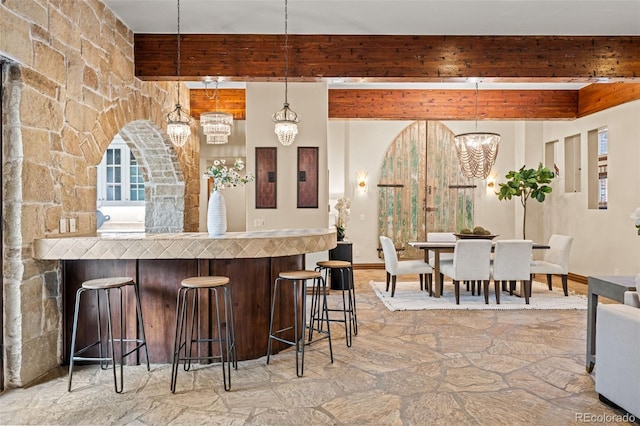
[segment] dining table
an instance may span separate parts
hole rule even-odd
[[[440,255],[442,253],[453,253],[457,242],[453,241],[416,241],[407,243],[412,247],[424,250],[424,256],[425,262],[429,263],[429,251],[433,251],[434,255],[434,260],[433,271],[434,275],[433,280],[433,297],[441,297]],[[535,249],[549,249],[550,245],[535,243],[534,241],[532,248]],[[495,241],[493,241],[492,252],[495,246]]]

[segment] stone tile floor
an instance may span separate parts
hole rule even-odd
[[[359,330],[351,348],[346,348],[342,325],[332,324],[335,362],[330,364],[326,340],[310,347],[306,352],[304,378],[296,378],[294,352],[288,350],[272,357],[270,365],[266,365],[265,358],[240,362],[238,370],[232,372],[232,390],[224,392],[220,366],[198,366],[191,372],[180,371],[176,395],[169,391],[170,365],[153,365],[149,374],[143,366],[125,366],[125,394],[114,394],[112,370],[102,371],[95,366],[80,367],[75,371],[73,392],[67,392],[67,371],[61,368],[42,383],[23,389],[10,389],[0,395],[0,424],[72,424],[163,425],[167,424],[276,425],[556,425],[580,423],[577,416],[584,414],[614,416],[624,414],[601,403],[594,389],[594,377],[585,372],[586,311],[418,311],[390,312],[381,303],[368,285],[369,280],[384,280],[384,270],[356,270]]]

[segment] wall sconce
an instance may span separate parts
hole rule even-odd
[[[497,178],[497,174],[493,170],[488,176],[486,180],[487,190],[486,190],[488,194],[491,194],[495,193],[496,182]]]
[[[367,172],[363,171],[358,171],[356,174],[357,193],[366,193],[367,191]]]

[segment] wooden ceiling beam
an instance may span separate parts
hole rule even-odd
[[[218,89],[217,102],[218,107],[216,109],[216,100],[208,98],[213,96],[214,91],[210,89],[206,91],[203,89],[190,89],[190,114],[194,119],[199,119],[201,114],[205,112],[216,111],[228,113],[233,115],[234,120],[242,120],[246,119],[246,91],[243,89]]]
[[[593,84],[585,87],[579,90],[578,111],[578,118],[601,111],[624,103],[640,99],[640,83],[615,83],[613,84]]]
[[[614,81],[640,81],[640,36],[418,36],[396,35],[289,35],[289,78],[293,81],[314,81],[327,78],[342,78],[348,81],[464,81],[470,78],[480,78],[484,81],[578,81],[592,82],[604,78]],[[205,76],[222,77],[232,80],[253,81],[270,81],[283,79],[284,73],[283,35],[186,34],[181,37],[181,80],[198,80]],[[144,80],[177,80],[177,40],[174,34],[134,34],[135,75]]]
[[[472,90],[351,90],[333,89],[329,91],[329,117],[336,119],[375,119],[410,120],[473,120],[476,116],[476,92]],[[482,90],[478,92],[477,116],[479,120],[514,120],[518,119],[537,120],[564,120],[576,118],[577,108],[578,92],[569,90]]]
[[[478,120],[570,120],[581,117],[628,102],[640,99],[640,83],[609,83],[605,84],[593,84],[579,90],[478,90]],[[329,89],[329,119],[458,120],[475,120],[475,90],[394,90],[350,89]],[[235,120],[246,120],[246,94],[244,89],[218,89],[218,110],[233,114]],[[205,89],[191,89],[190,94],[190,114],[198,120],[201,113],[216,110],[216,100],[206,98]],[[209,89],[209,96],[213,95]]]

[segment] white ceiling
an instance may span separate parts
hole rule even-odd
[[[288,33],[293,34],[393,34],[416,35],[640,35],[640,0],[394,0],[288,0]],[[278,34],[284,32],[284,0],[180,0],[181,33],[248,34]],[[135,33],[177,33],[177,0],[102,0]]]
[[[640,35],[640,0],[382,0],[288,0],[288,34],[387,34],[410,35]],[[284,0],[180,0],[180,33],[239,34],[284,34]],[[177,0],[102,0],[134,33],[177,33]],[[576,89],[585,85],[564,83],[539,86],[520,84],[518,88],[533,88]],[[517,88],[513,85],[483,84],[481,88]],[[354,87],[351,83],[329,82],[330,87]],[[454,88],[473,87],[468,83],[462,83]],[[388,83],[385,87],[400,87]],[[228,87],[222,81],[219,87]],[[422,88],[411,84],[411,88]]]

